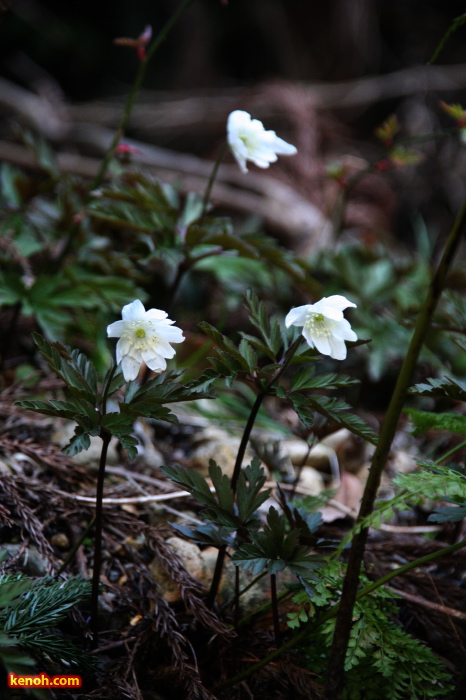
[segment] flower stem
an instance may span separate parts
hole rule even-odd
[[[273,661],[282,654],[302,642],[322,625],[337,614],[341,604],[341,601],[330,608],[316,620],[312,620],[307,623],[284,644],[259,661],[235,676],[226,680],[212,690],[216,692],[239,683],[254,673]],[[422,565],[426,564],[440,557],[451,553],[466,546],[466,540],[459,542],[418,559],[411,562],[390,572],[383,577],[372,583],[357,594],[356,600],[360,600],[396,577]]]
[[[280,363],[280,367],[262,389],[258,393],[245,427],[237,455],[231,480],[231,486],[234,496],[236,493],[236,486],[240,474],[245,452],[255,420],[263,400],[272,386],[282,375],[302,341],[301,335],[299,336],[285,353]],[[219,550],[211,585],[206,601],[207,606],[212,606],[216,597],[223,569],[224,561],[226,554],[226,546],[222,546]]]
[[[102,440],[102,447],[100,459],[96,495],[95,530],[94,557],[91,600],[91,620],[90,624],[93,638],[92,648],[97,647],[98,641],[98,601],[102,555],[102,541],[103,505],[102,503],[106,461],[108,448],[111,438],[111,433],[102,427],[100,436]]]
[[[178,20],[193,1],[194,0],[183,0],[177,9],[163,27],[148,49],[145,59],[140,62],[138,71],[130,92],[118,127],[105,156],[102,161],[100,169],[91,186],[91,191],[99,187],[102,182],[119,142],[125,131],[130,117],[135,100],[140,89],[144,78],[147,66],[155,53]]]
[[[280,633],[279,616],[277,594],[277,587],[276,574],[270,574],[271,591],[271,595],[272,609],[274,632],[275,642],[278,648],[280,645]]]
[[[386,462],[412,376],[415,367],[437,305],[446,283],[446,278],[461,239],[466,221],[466,200],[465,200],[450,232],[440,262],[429,286],[426,299],[420,311],[411,341],[396,384],[381,430],[362,500],[357,523],[372,513],[383,469]],[[352,622],[352,614],[357,592],[360,569],[364,554],[368,531],[367,527],[362,529],[355,536],[352,543],[334,634],[327,675],[327,683],[324,700],[339,700],[344,686],[344,665]]]
[[[228,144],[225,142],[220,149],[212,170],[203,198],[203,205],[201,215],[201,219],[204,217],[209,203],[211,193],[216,177],[219,167],[227,151]]]

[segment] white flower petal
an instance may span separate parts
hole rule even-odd
[[[358,306],[341,295],[333,295],[324,299],[327,305],[343,310],[349,307],[356,307]]]
[[[247,112],[240,110],[236,110],[229,115],[227,122],[227,140],[230,148],[239,166],[243,172],[247,172],[246,160],[250,160],[255,163],[258,167],[267,168],[269,164],[277,160],[277,154],[286,155],[293,155],[297,152],[296,148],[276,135],[274,131],[266,131],[262,123],[257,119],[252,120]]]
[[[323,314],[326,318],[330,319],[335,322],[341,322],[343,319],[343,312],[339,309],[323,303],[319,305],[318,312]],[[317,308],[318,304],[315,305]]]
[[[347,352],[345,341],[357,341],[357,335],[351,328],[350,324],[343,316],[342,310],[350,306],[355,307],[356,305],[340,295],[334,295],[327,298],[323,298],[314,304],[297,307],[291,310],[284,321],[287,328],[291,325],[303,326],[302,334],[311,348],[316,347],[319,352],[338,360],[346,359]]]
[[[122,370],[125,380],[128,381],[134,380],[138,375],[141,364],[142,363],[127,355],[121,359],[121,364]]]
[[[121,320],[113,323],[107,326],[107,337],[120,337],[125,332],[126,326],[126,322]]]
[[[303,305],[303,306],[292,308],[285,318],[285,324],[287,328],[291,325],[299,326],[304,325],[306,317],[312,305]]]
[[[330,344],[329,339],[326,335],[315,335],[315,333],[312,337],[315,346],[320,353],[326,355],[331,355],[331,348]]]
[[[185,340],[182,330],[177,327],[172,327],[168,326],[168,327],[161,329],[157,328],[157,332],[159,337],[163,336],[164,340],[165,340],[171,343],[179,343]]]
[[[159,337],[157,340],[156,346],[153,351],[159,354],[163,357],[170,359],[174,357],[176,353],[175,349],[163,338]],[[151,350],[147,352],[152,352]],[[144,358],[144,352],[143,355]]]
[[[349,322],[344,318],[338,325],[334,333],[335,336],[343,340],[353,341],[357,340],[357,336],[355,332],[351,328]]]
[[[344,341],[339,339],[335,337],[330,336],[329,341],[331,349],[330,355],[333,359],[340,360],[344,360],[347,355],[347,350]]]
[[[122,317],[123,321],[136,321],[144,318],[145,312],[145,308],[140,300],[136,300],[131,303],[123,307],[122,312]]]
[[[123,319],[107,326],[107,333],[109,337],[120,337],[116,349],[116,360],[121,366],[126,381],[136,378],[143,359],[149,368],[155,371],[162,371],[166,368],[167,364],[164,358],[171,358],[175,357],[175,351],[170,343],[179,343],[185,340],[181,329],[173,325],[175,322],[167,317],[167,313],[158,309],[151,309],[146,312],[141,300],[136,300],[123,307],[122,314]]]
[[[161,310],[157,309],[151,309],[146,312],[145,313],[145,318],[150,319],[166,319],[168,315],[167,313]],[[170,322],[173,323],[173,321]]]
[[[156,372],[165,370],[167,366],[166,360],[162,356],[157,353],[147,351],[142,352],[143,359],[146,364],[151,370]]]
[[[273,148],[276,154],[281,155],[294,155],[298,152],[294,145],[288,143],[279,137],[275,135],[273,144]]]
[[[302,333],[302,335],[305,339],[308,344],[309,344],[310,348],[314,348],[315,346],[313,338],[308,328],[304,327]]]

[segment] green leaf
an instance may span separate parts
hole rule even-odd
[[[25,288],[23,283],[19,274],[5,273],[0,272],[0,305],[11,305],[16,304],[22,300],[25,295]]]
[[[102,388],[101,392],[102,396],[106,395],[110,396],[117,391],[125,384],[125,380],[122,372],[121,365],[118,365],[112,376],[113,367],[110,367],[106,373],[103,381]],[[110,386],[107,388],[108,383],[110,378],[111,378]]]
[[[284,345],[282,334],[277,318],[269,314],[265,306],[251,290],[247,290],[246,295],[246,305],[250,313],[250,320],[260,333],[271,354],[271,359],[276,360],[277,354]]]
[[[237,495],[238,513],[240,521],[244,524],[251,525],[248,521],[261,505],[270,497],[271,489],[266,489],[261,492],[266,480],[266,476],[259,459],[254,457],[251,464],[241,471],[237,484]]]
[[[170,479],[192,494],[201,504],[217,506],[216,498],[211,492],[209,486],[206,481],[196,470],[191,468],[187,469],[180,466],[162,466],[161,471]]]
[[[240,331],[240,334],[244,340],[246,340],[253,346],[260,351],[270,359],[273,361],[275,360],[275,355],[266,344],[254,336]]]
[[[89,361],[77,351],[70,352],[70,349],[60,343],[50,343],[38,334],[33,333],[34,340],[40,352],[52,370],[66,383],[69,390],[95,406],[96,400],[96,374],[95,370]]]
[[[243,338],[239,345],[239,350],[246,362],[249,371],[252,375],[257,367],[257,356],[250,344]]]
[[[139,444],[138,439],[131,435],[121,434],[119,438],[121,444],[127,451],[130,458],[133,459],[137,456],[138,452],[137,448]]]
[[[171,523],[168,523],[175,529],[190,540],[199,544],[220,548],[226,545],[232,547],[234,542],[230,529],[223,527],[219,527],[211,523],[206,523],[192,528]]]
[[[345,375],[339,375],[332,373],[323,374],[315,376],[315,366],[312,365],[299,368],[292,377],[290,388],[290,392],[306,389],[321,389],[332,390],[338,388],[359,384],[359,380],[350,377]]]
[[[447,522],[458,522],[462,520],[466,517],[466,500],[463,504],[454,506],[444,506],[436,508],[434,512],[428,517],[428,521],[440,523]]]
[[[156,401],[146,400],[148,401],[135,401],[130,404],[123,403],[119,403],[120,413],[131,416],[134,418],[142,416],[149,418],[156,419],[176,424],[178,423],[178,419],[176,415],[171,412],[169,408]]]
[[[289,396],[296,410],[302,412],[306,415],[306,409],[310,408],[340,426],[348,429],[355,434],[374,444],[377,444],[377,436],[371,428],[358,416],[347,412],[352,408],[348,404],[333,398],[314,395],[310,396],[306,396],[296,393]]]
[[[133,415],[114,412],[110,412],[102,417],[102,425],[114,435],[118,437],[132,432],[134,419]]]
[[[430,430],[441,430],[461,434],[466,432],[466,416],[458,413],[435,413],[411,409],[406,409],[402,412],[408,414],[413,424],[412,434],[418,435]]]
[[[315,571],[323,565],[323,558],[312,553],[309,547],[299,543],[300,531],[296,529],[286,532],[286,518],[271,506],[267,516],[267,523],[261,532],[250,531],[251,543],[247,543],[239,547],[232,557],[233,562],[245,569],[250,569],[254,575],[261,574],[265,569],[270,574],[274,574],[287,568],[300,578],[320,580]]]
[[[237,367],[248,371],[248,365],[241,353],[232,341],[221,333],[213,326],[206,322],[200,322],[198,325],[208,337],[212,339],[219,349],[219,355],[227,362],[231,362],[229,358],[233,358],[237,363]]]
[[[233,515],[234,513],[234,496],[229,477],[223,473],[221,468],[212,458],[209,463],[209,475],[212,481],[213,486],[214,486],[220,508]]]
[[[90,438],[88,433],[83,430],[80,426],[75,426],[75,435],[71,439],[68,445],[63,448],[63,453],[70,456],[74,456],[79,453],[83,450],[89,449],[90,445]]]
[[[466,400],[466,382],[451,377],[445,376],[439,379],[429,378],[427,383],[416,384],[415,386],[410,388],[409,393],[417,395],[435,397],[450,397],[450,398],[465,402]]]

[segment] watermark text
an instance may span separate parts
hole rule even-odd
[[[82,678],[77,675],[57,675],[52,677],[45,673],[40,673],[36,675],[19,675],[10,671],[7,678],[8,688],[19,687],[52,688],[80,688],[82,685]]]

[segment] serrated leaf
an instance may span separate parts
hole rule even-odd
[[[464,504],[455,506],[445,506],[436,508],[434,512],[428,517],[428,521],[440,523],[449,522],[458,522],[466,518],[466,501]]]
[[[89,449],[90,445],[90,438],[88,433],[83,430],[80,426],[75,426],[75,434],[70,440],[69,444],[65,446],[62,450],[63,453],[70,456],[74,456],[84,450]]]
[[[273,361],[275,360],[275,355],[266,344],[256,337],[250,334],[245,333],[240,330],[240,334],[243,339],[246,340],[257,349],[259,350],[269,358]]]
[[[269,314],[264,304],[260,301],[255,293],[251,290],[247,290],[246,295],[246,301],[250,316],[251,323],[255,326],[260,333],[271,354],[271,359],[275,360],[280,349],[283,347],[284,343],[280,326],[276,317]]]
[[[298,407],[301,412],[307,407],[312,409],[338,425],[345,428],[373,444],[377,444],[377,436],[371,428],[358,416],[349,412],[352,407],[343,402],[336,399],[323,396],[304,396],[297,393],[290,396],[296,411]],[[301,397],[297,401],[295,397]]]
[[[114,412],[110,412],[102,417],[102,426],[106,428],[114,435],[118,437],[132,432],[134,417],[131,415]]]
[[[190,527],[178,525],[174,523],[169,523],[173,528],[193,542],[203,545],[212,546],[218,548],[225,546],[233,547],[234,541],[230,529],[219,527],[212,523],[206,523],[192,528]]]
[[[234,514],[234,496],[229,477],[223,473],[221,468],[212,458],[209,463],[209,474],[217,496],[219,506],[232,515]]]
[[[252,544],[246,544],[242,546],[232,555],[231,560],[234,564],[240,566],[246,570],[250,570],[252,575],[258,575],[268,568],[269,558],[262,555],[261,550]]]
[[[255,370],[257,366],[257,356],[250,344],[243,338],[239,345],[239,350],[241,354],[245,360],[250,373],[252,374]]]
[[[76,394],[95,406],[95,395],[96,391],[92,389],[83,373],[85,373],[92,385],[96,380],[95,370],[89,361],[77,351],[72,352],[65,346],[59,343],[50,343],[38,334],[34,332],[33,337],[40,352],[52,370],[64,381],[71,392]]]
[[[121,414],[122,413],[129,414],[135,417],[145,416],[145,417],[169,422],[174,424],[178,424],[178,419],[176,415],[172,413],[170,409],[160,403],[148,400],[149,401],[140,401],[134,402],[130,405],[122,403],[119,404]]]
[[[238,514],[241,522],[250,524],[249,520],[255,512],[269,497],[271,493],[271,489],[266,489],[261,492],[266,480],[266,476],[259,459],[254,457],[251,464],[241,471],[237,484],[237,494]]]
[[[133,459],[137,456],[138,452],[137,448],[139,444],[139,442],[137,438],[131,435],[125,434],[120,434],[118,437],[121,444],[127,451],[130,458]]]
[[[238,349],[232,341],[221,333],[212,325],[206,322],[200,322],[198,325],[203,331],[216,345],[222,358],[224,357],[220,352],[226,353],[226,356],[231,357],[238,363],[238,367],[247,371],[248,367],[247,363]]]
[[[330,373],[315,375],[315,365],[299,368],[292,377],[290,388],[290,392],[306,389],[321,389],[332,390],[338,388],[359,384],[359,380],[350,377],[346,375],[338,375],[334,373]]]
[[[448,397],[465,402],[466,400],[466,382],[451,377],[445,376],[439,379],[429,378],[426,383],[417,384],[409,389],[409,393],[417,395],[434,397]]]
[[[466,433],[466,416],[458,413],[449,413],[451,412],[437,413],[427,412],[414,409],[406,409],[402,412],[408,414],[413,424],[413,434],[418,435],[430,430],[441,430],[456,433]]]
[[[194,469],[190,468],[186,469],[180,466],[161,466],[161,471],[170,479],[192,494],[201,504],[217,506],[216,498],[211,492],[208,484],[204,478]]]
[[[101,392],[102,396],[106,395],[110,396],[117,391],[125,384],[125,380],[122,372],[121,365],[118,365],[115,371],[113,367],[109,368],[104,377],[102,388]],[[110,379],[110,387],[107,386]]]

